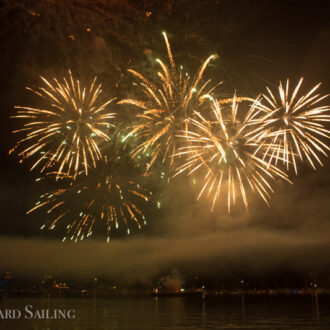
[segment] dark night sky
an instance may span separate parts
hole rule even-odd
[[[25,260],[24,249],[34,254],[41,248],[50,253],[53,267],[59,264],[55,251],[62,253],[50,236],[38,230],[44,219],[25,215],[25,211],[34,203],[43,187],[34,182],[37,173],[30,173],[27,165],[19,165],[16,158],[7,154],[15,140],[10,133],[16,124],[8,118],[13,112],[13,106],[28,104],[31,100],[23,86],[37,86],[39,74],[52,76],[66,71],[69,67],[84,78],[96,73],[109,93],[116,93],[120,96],[130,96],[127,66],[147,71],[152,69],[151,61],[158,56],[166,57],[160,31],[167,31],[177,62],[194,71],[209,54],[216,52],[220,57],[206,72],[214,80],[224,80],[224,93],[231,93],[235,90],[241,94],[255,96],[264,90],[264,86],[276,86],[280,79],[305,77],[305,87],[310,88],[322,80],[322,93],[328,93],[330,88],[330,30],[328,1],[278,1],[274,0],[242,1],[221,0],[215,1],[100,1],[29,1],[1,0],[0,4],[1,72],[0,76],[1,130],[1,184],[0,250],[11,249],[11,257],[0,252],[0,261],[15,269],[14,259]],[[227,266],[237,267],[239,256],[255,260],[249,267],[269,266],[268,258],[272,258],[280,265],[294,263],[301,269],[303,256],[307,256],[307,266],[322,257],[322,266],[329,266],[330,222],[330,187],[329,162],[325,161],[325,166],[316,172],[307,165],[303,167],[298,177],[293,177],[294,185],[282,184],[275,185],[276,192],[270,209],[258,201],[253,201],[249,214],[236,212],[230,217],[223,213],[209,214],[207,202],[195,204],[185,197],[187,189],[180,183],[178,187],[167,189],[165,199],[171,203],[159,219],[149,220],[150,226],[142,234],[115,242],[112,251],[103,251],[94,241],[81,248],[91,256],[98,251],[107,257],[98,256],[93,269],[99,269],[110,260],[116,260],[116,253],[129,254],[132,248],[136,252],[113,271],[121,272],[140,263],[142,273],[141,259],[154,265],[155,269],[172,262],[195,261],[189,252],[191,242],[195,241],[197,245],[193,250],[197,260],[218,257]],[[79,252],[75,247],[63,264],[71,270],[70,258],[79,259]],[[40,255],[29,259],[33,268],[45,261]],[[261,247],[265,247],[264,255],[254,259],[255,254]],[[171,243],[171,249],[164,251],[163,246]],[[148,18],[144,13],[148,11],[152,12]],[[170,200],[174,193],[178,198]],[[39,238],[35,242],[26,239]],[[55,238],[63,237],[54,233]],[[82,269],[89,267],[83,263]]]

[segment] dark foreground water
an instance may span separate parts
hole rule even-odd
[[[21,319],[0,319],[0,329],[49,329],[53,330],[64,329],[164,329],[330,329],[330,296],[320,296],[317,300],[311,296],[224,296],[210,297],[198,297],[117,297],[104,299],[100,298],[7,298],[2,301],[0,310],[4,313],[4,309],[17,309],[22,311]],[[75,309],[76,319],[24,319],[25,316],[30,317],[31,313],[26,314],[23,309],[28,305],[33,305],[28,308],[34,313],[43,309],[49,309],[51,313],[55,309]]]

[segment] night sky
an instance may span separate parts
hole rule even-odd
[[[146,228],[128,237],[119,237],[108,245],[98,238],[73,246],[61,243],[62,232],[40,232],[39,228],[44,221],[42,214],[25,216],[26,212],[48,186],[34,181],[38,176],[37,172],[29,172],[29,162],[19,164],[16,156],[7,154],[17,140],[11,133],[18,123],[8,117],[14,114],[14,105],[29,105],[36,100],[25,90],[25,86],[38,87],[40,75],[61,77],[69,68],[77,75],[88,80],[97,75],[106,94],[120,98],[129,97],[134,93],[127,68],[133,68],[150,75],[155,71],[154,59],[158,57],[165,59],[166,53],[161,32],[167,32],[176,62],[182,64],[190,71],[196,71],[206,57],[215,52],[219,57],[207,69],[205,76],[215,81],[223,81],[222,91],[225,96],[234,93],[255,97],[268,86],[273,87],[288,77],[295,83],[304,76],[304,87],[308,89],[322,81],[321,93],[328,94],[330,89],[330,35],[328,1],[287,1],[265,0],[251,1],[209,0],[201,1],[185,0],[143,1],[67,0],[28,1],[2,0],[0,4],[1,136],[1,171],[0,264],[15,271],[28,272],[61,269],[70,271],[87,272],[100,271],[113,275],[124,274],[128,278],[148,278],[167,267],[181,266],[187,269],[209,272],[237,269],[256,272],[281,268],[307,272],[311,269],[327,270],[330,265],[330,173],[330,162],[323,158],[325,166],[315,171],[307,164],[302,165],[298,176],[291,174],[293,185],[279,182],[274,184],[275,191],[269,208],[259,199],[253,199],[248,213],[239,207],[230,215],[221,207],[211,214],[209,202],[205,199],[195,202],[183,180],[179,180],[165,188],[162,194],[162,209],[157,213],[153,213]],[[132,115],[124,113],[122,119],[128,122]]]

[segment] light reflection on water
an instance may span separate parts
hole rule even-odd
[[[114,297],[105,299],[99,298],[73,298],[5,298],[1,304],[1,310],[14,308],[24,310],[25,305],[33,305],[33,309],[76,309],[76,318],[72,320],[68,319],[46,320],[27,320],[23,318],[16,320],[0,320],[0,329],[31,329],[35,330],[82,329],[182,329],[330,329],[330,297],[326,296],[315,297],[309,296],[225,296],[212,297],[208,296],[204,299],[197,297]]]

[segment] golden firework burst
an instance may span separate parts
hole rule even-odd
[[[297,175],[297,159],[303,160],[306,159],[313,168],[316,169],[316,163],[322,164],[319,154],[326,156],[330,149],[326,142],[330,137],[330,131],[323,125],[330,120],[330,106],[320,104],[328,95],[321,95],[317,92],[321,84],[316,85],[304,95],[299,96],[299,91],[304,78],[301,78],[291,94],[289,84],[288,78],[284,87],[280,81],[278,94],[273,93],[267,86],[268,95],[263,94],[261,100],[257,103],[257,107],[265,113],[261,120],[266,131],[271,145],[275,144],[279,147],[265,150],[264,159],[268,158],[268,162],[273,162],[277,163],[280,158],[285,165],[288,171],[292,165]]]
[[[203,184],[197,199],[199,199],[206,191],[207,197],[212,196],[212,211],[222,190],[226,189],[228,213],[235,204],[239,193],[246,208],[248,208],[248,190],[258,193],[269,206],[270,193],[274,191],[269,183],[276,178],[288,179],[286,174],[276,167],[262,159],[262,150],[269,147],[271,151],[275,147],[264,143],[266,132],[259,123],[260,110],[256,106],[258,101],[248,102],[246,98],[238,98],[234,96],[231,101],[217,100],[207,94],[206,96],[211,102],[211,112],[204,114],[196,112],[195,117],[189,120],[189,129],[180,136],[186,142],[186,146],[181,147],[177,155],[186,156],[186,161],[177,168],[176,175],[184,171],[190,174],[200,171],[204,173]],[[239,111],[240,102],[247,103],[248,111],[243,115]]]
[[[40,172],[51,169],[59,174],[65,173],[75,177],[82,168],[87,176],[89,166],[95,167],[97,160],[101,158],[100,144],[110,140],[109,129],[114,126],[113,121],[115,114],[109,111],[109,105],[114,99],[101,102],[101,84],[96,84],[96,76],[88,88],[81,86],[80,80],[74,80],[69,70],[69,79],[65,78],[60,83],[55,77],[51,82],[41,76],[44,86],[36,90],[26,88],[41,98],[43,106],[39,108],[16,106],[17,113],[13,118],[25,120],[24,127],[13,132],[23,134],[23,136],[11,151],[19,150],[18,154],[22,159],[35,158],[32,169],[40,165]]]
[[[177,140],[176,136],[178,132],[186,127],[188,117],[203,104],[204,100],[202,95],[211,93],[216,86],[210,86],[210,80],[202,83],[203,74],[209,63],[216,55],[211,55],[205,60],[194,78],[187,73],[183,73],[183,67],[177,68],[172,53],[167,37],[166,33],[163,33],[167,50],[169,61],[169,66],[159,59],[156,60],[160,67],[160,71],[157,72],[157,80],[153,82],[140,73],[134,70],[127,70],[140,80],[139,86],[144,97],[140,99],[126,99],[118,102],[122,104],[131,104],[143,111],[137,117],[137,122],[133,127],[130,134],[137,134],[141,142],[134,151],[134,157],[140,153],[151,152],[151,158],[147,166],[147,172],[158,158],[163,162],[168,161],[170,171],[173,167],[173,162],[174,158],[170,156],[176,153],[177,147]]]
[[[126,149],[127,145],[122,143],[117,137],[116,142],[111,144],[108,151],[101,159],[97,161],[97,168],[90,168],[88,176],[80,174],[75,178],[64,174],[57,183],[61,187],[41,195],[39,201],[27,213],[33,212],[39,209],[47,209],[46,213],[48,219],[41,229],[46,228],[52,230],[57,226],[64,226],[66,234],[62,241],[69,239],[76,242],[90,236],[99,228],[106,229],[107,238],[109,242],[111,232],[124,226],[126,233],[130,235],[130,228],[133,223],[138,229],[147,224],[143,209],[153,201],[151,192],[145,185],[141,170],[137,163],[133,161]]]

